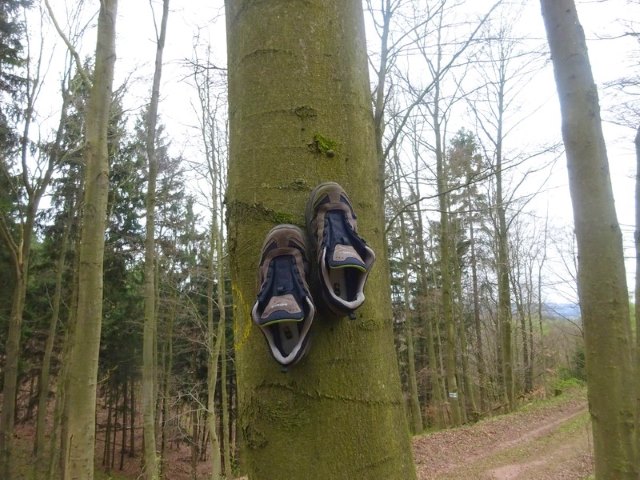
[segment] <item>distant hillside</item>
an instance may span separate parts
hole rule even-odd
[[[581,314],[579,305],[572,303],[544,303],[543,306],[543,315],[552,318],[564,318],[575,319],[580,318]]]

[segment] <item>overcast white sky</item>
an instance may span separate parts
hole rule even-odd
[[[181,1],[173,0],[171,4],[161,96],[160,115],[170,131],[175,151],[198,155],[194,146],[190,103],[194,93],[185,78],[184,60],[192,57],[195,38],[198,34],[202,42],[210,42],[215,63],[225,65],[226,51],[222,0],[197,0]],[[640,19],[640,5],[629,5],[625,0],[610,0],[606,2],[586,1],[578,2],[578,12],[589,41],[589,52],[595,78],[599,85],[615,79],[637,67],[637,44],[631,39],[605,40],[597,39],[620,35],[620,19]],[[121,84],[125,78],[130,78],[129,108],[136,109],[148,102],[155,50],[155,40],[149,0],[121,0],[119,4],[116,76],[116,84]],[[633,145],[634,131],[606,123],[604,127],[619,219],[625,236],[625,252],[627,257],[633,257],[634,191],[635,157]],[[560,139],[560,116],[550,64],[546,71],[542,72],[530,94],[532,100],[542,106],[528,124],[536,126],[527,135],[554,136]],[[537,201],[538,208],[543,212],[549,204],[549,213],[555,225],[571,225],[572,219],[564,159],[556,166],[551,182]],[[544,39],[544,30],[538,1],[530,1],[523,19],[529,34],[540,39]],[[65,21],[65,3],[76,4],[71,0],[53,0],[52,4],[61,22]],[[94,48],[94,36],[89,35],[80,49],[88,55]],[[633,288],[634,262],[627,261],[629,287]],[[608,98],[601,90],[600,95],[604,117],[607,118]],[[153,0],[157,16],[161,14],[161,0]],[[96,1],[85,2],[87,11],[94,9]],[[64,46],[58,44],[54,56],[60,56]],[[474,6],[482,5],[486,0],[474,2]],[[54,111],[57,100],[50,105]]]

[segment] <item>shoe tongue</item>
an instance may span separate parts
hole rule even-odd
[[[366,266],[361,256],[360,256],[352,245],[336,244],[333,251],[328,260],[328,266],[331,268],[343,268],[352,267],[362,271],[366,271]]]
[[[276,323],[286,321],[302,321],[304,318],[304,312],[292,294],[284,294],[286,295],[272,296],[260,317],[260,324],[264,326],[271,323]]]

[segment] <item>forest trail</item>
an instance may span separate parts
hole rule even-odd
[[[413,442],[415,462],[419,480],[459,479],[502,480],[532,480],[585,479],[592,473],[591,435],[589,418],[584,389],[566,394],[544,405],[524,409],[512,414],[495,417],[476,424],[415,437]]]

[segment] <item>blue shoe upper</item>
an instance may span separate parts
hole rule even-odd
[[[361,238],[355,233],[348,223],[343,212],[339,210],[328,211],[325,217],[325,246],[327,251],[326,259],[328,268],[340,268],[351,267],[356,268],[362,272],[366,271],[366,265],[362,257],[366,255],[365,244]]]
[[[305,301],[306,293],[296,266],[295,258],[291,255],[283,255],[271,259],[266,279],[258,295],[258,310],[261,314],[259,320],[259,325],[264,326],[284,320],[291,321],[301,321],[305,318],[307,305]]]

